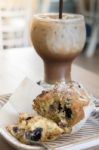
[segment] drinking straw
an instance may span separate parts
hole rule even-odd
[[[62,19],[63,5],[63,0],[59,0],[59,19]]]

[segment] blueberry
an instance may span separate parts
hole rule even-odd
[[[27,121],[33,118],[31,117],[27,117],[26,120]]]
[[[39,141],[41,138],[42,133],[43,129],[41,128],[36,128],[35,130],[26,132],[26,134],[25,134],[27,139],[31,141]]]
[[[72,110],[70,108],[66,108],[65,106],[64,110],[65,108],[64,112],[65,110],[65,117],[69,119],[72,117]]]
[[[18,127],[14,126],[16,127],[13,127],[13,132],[17,133],[18,131]]]
[[[59,112],[63,109],[61,106],[61,104],[59,102],[58,108]]]

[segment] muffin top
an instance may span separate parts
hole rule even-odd
[[[72,127],[77,123],[82,120],[85,116],[84,111],[84,107],[88,105],[91,99],[90,96],[83,87],[83,86],[79,84],[76,82],[70,82],[66,84],[58,84],[56,85],[51,89],[44,91],[33,100],[33,107],[38,114],[47,118],[49,118],[56,122],[59,126],[64,128],[64,129],[68,127]]]

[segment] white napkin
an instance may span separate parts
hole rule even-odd
[[[12,124],[16,122],[18,118],[18,114],[21,112],[35,113],[34,112],[32,108],[32,102],[35,97],[39,94],[40,94],[43,89],[43,88],[39,86],[35,83],[33,83],[30,79],[26,78],[25,78],[21,84],[13,94],[10,98],[9,100],[0,111],[0,128]]]

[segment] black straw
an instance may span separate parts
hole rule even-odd
[[[59,0],[59,19],[62,19],[62,15],[63,7],[63,0]]]

